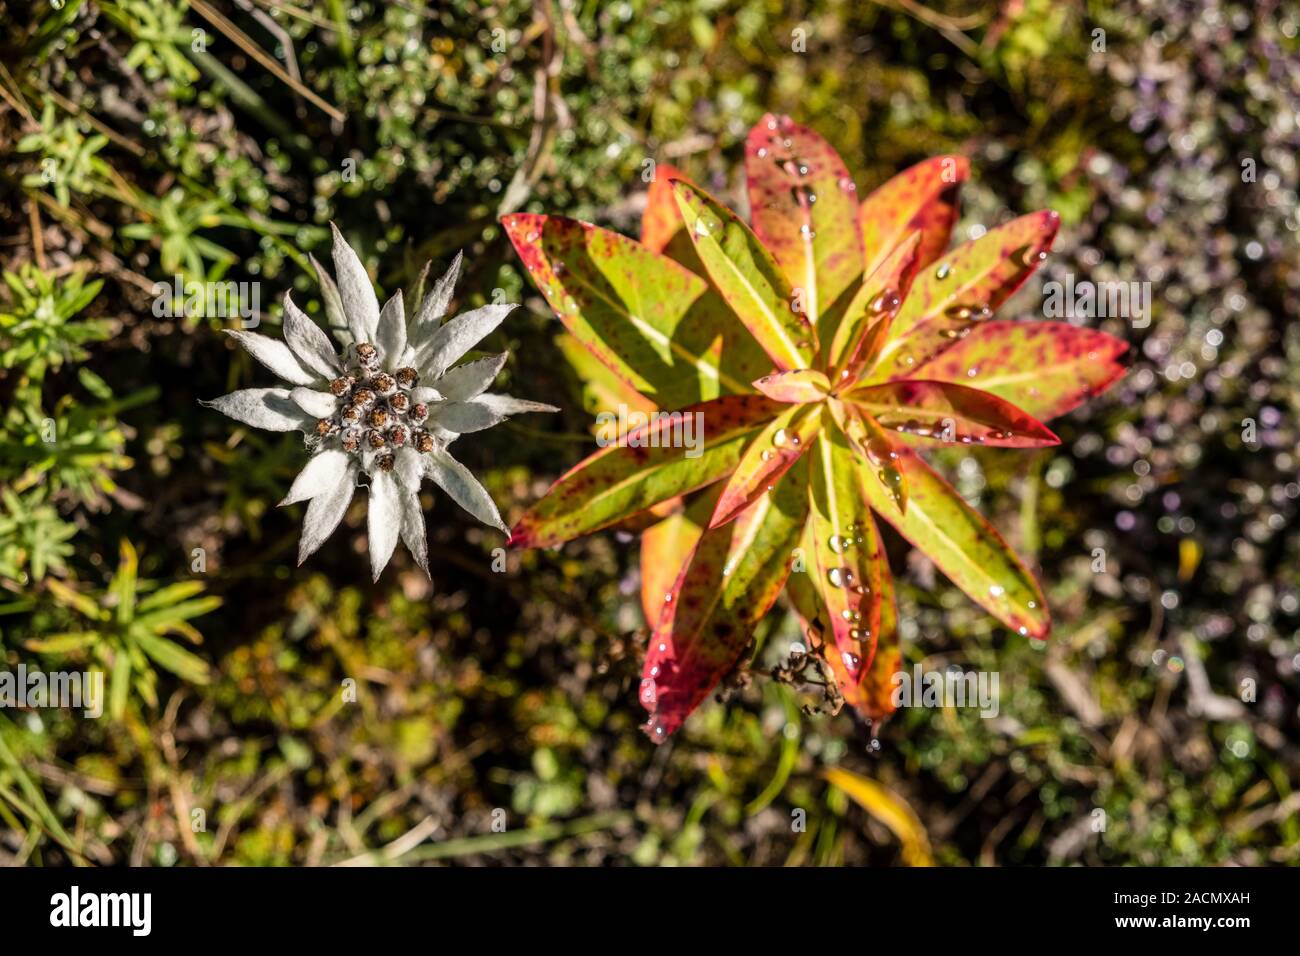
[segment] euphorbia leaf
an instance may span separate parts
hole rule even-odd
[[[782,410],[782,406],[760,395],[728,396],[687,408],[671,417],[661,416],[625,435],[617,445],[610,445],[585,459],[556,481],[545,497],[526,512],[513,530],[509,544],[521,547],[548,547],[616,523],[658,503],[707,485],[732,472],[740,459],[751,433]],[[685,416],[691,416],[692,437],[700,454],[690,458],[691,447],[674,447],[674,429],[681,429],[677,438],[685,438]]]
[[[844,435],[850,447],[876,478],[879,487],[901,513],[906,512],[908,495],[906,481],[898,463],[899,454],[890,436],[875,419],[853,406],[833,399],[828,405],[837,426]]]
[[[647,626],[652,629],[656,626],[679,575],[686,565],[705,531],[723,484],[717,483],[693,497],[688,506],[649,527],[642,533],[640,549],[641,598]]]
[[[669,164],[657,164],[646,196],[646,206],[642,214],[640,234],[641,243],[656,253],[663,253],[674,237],[684,229],[684,223],[673,193],[671,182],[676,179],[687,179],[679,170]]]
[[[893,713],[896,708],[893,703],[894,677],[902,668],[902,658],[897,623],[897,614],[892,576],[888,567],[882,560],[881,575],[880,624],[871,662],[854,683],[842,657],[827,653],[827,660],[847,703],[864,716],[878,721]]]
[[[754,375],[735,379],[718,358],[724,322],[735,322],[727,312],[705,308],[707,283],[682,266],[617,233],[571,219],[522,213],[503,217],[502,222],[528,272],[570,333],[619,377],[663,407],[673,408],[718,395],[720,391],[745,392]]]
[[[816,353],[815,332],[804,317],[794,312],[791,289],[773,258],[750,229],[728,209],[696,187],[679,180],[672,185],[695,248],[715,285],[737,316],[780,371],[811,367]]]
[[[918,258],[920,268],[939,258],[947,247],[953,226],[958,216],[957,195],[960,183],[969,178],[969,163],[965,157],[953,155],[930,157],[894,177],[863,199],[860,212],[865,258],[865,273],[870,274],[910,232],[919,230],[922,236]]]
[[[862,240],[858,220],[858,195],[848,170],[835,150],[818,134],[786,117],[767,114],[751,131],[746,141],[745,162],[753,229],[781,267],[792,288],[802,290],[806,314],[814,325],[841,294],[863,276]]]
[[[809,533],[806,539],[810,560],[814,561],[814,581],[827,611],[836,651],[827,650],[827,657],[836,654],[853,684],[870,667],[880,626],[882,585],[886,559],[863,484],[876,480],[860,465],[839,429],[825,429],[818,437],[811,458]]]
[[[867,277],[847,307],[837,327],[826,357],[827,365],[841,374],[831,373],[834,379],[856,379],[861,371],[873,365],[892,328],[892,322],[908,292],[919,267],[917,251],[921,236],[920,232],[913,232],[895,247],[875,271]]]
[[[1031,322],[995,321],[979,326],[970,335],[915,372],[918,378],[963,382],[1006,399],[1040,420],[1049,420],[1067,412],[1105,389],[1126,371],[1118,360],[1128,349],[1127,343],[1103,333],[1058,322]]]
[[[734,521],[706,532],[678,579],[650,640],[639,693],[641,703],[652,714],[645,728],[654,742],[663,742],[742,658],[757,624],[775,602],[787,578],[807,515],[807,475],[801,467],[780,483],[772,494],[764,495]]]
[[[556,337],[555,343],[581,381],[583,388],[583,408],[594,415],[615,410],[624,405],[631,412],[640,412],[648,415],[658,409],[655,403],[644,397],[600,362],[572,335],[564,333]],[[591,427],[592,434],[599,434],[604,428],[599,420],[594,420]]]
[[[803,369],[769,375],[755,381],[753,385],[758,391],[779,402],[798,403],[818,402],[826,396],[830,389],[830,384],[825,374],[815,369]]]
[[[873,381],[913,376],[917,367],[946,350],[988,318],[1035,270],[1051,245],[1059,225],[1059,216],[1050,210],[1025,215],[957,248],[917,277],[894,322],[891,334],[869,379]]]
[[[864,483],[875,509],[954,582],[965,593],[1011,629],[1023,635],[1042,638],[1050,631],[1050,618],[1038,583],[993,527],[912,450],[899,447],[897,460],[907,483],[909,499],[906,515],[900,515],[890,499],[868,481]]]
[[[821,409],[814,405],[786,405],[777,416],[752,438],[735,470],[725,484],[710,522],[710,527],[716,527],[733,519],[758,497],[772,488],[809,447],[820,426]]]
[[[909,379],[861,387],[845,394],[843,398],[871,416],[884,428],[951,443],[980,444],[1003,447],[1040,447],[1059,444],[1059,439],[1047,427],[1006,400],[979,390],[951,382],[921,381]]]

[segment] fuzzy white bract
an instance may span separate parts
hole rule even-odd
[[[327,333],[284,296],[283,341],[252,332],[232,330],[227,333],[291,387],[243,389],[204,403],[247,425],[273,431],[303,431],[311,456],[280,505],[308,501],[299,551],[299,564],[320,547],[339,525],[362,475],[369,489],[368,535],[373,577],[378,580],[400,537],[420,567],[428,574],[426,531],[418,490],[429,477],[474,518],[506,532],[494,501],[470,471],[450,455],[447,447],[461,434],[485,429],[518,412],[558,411],[554,406],[486,392],[509,357],[506,352],[451,367],[503,321],[514,305],[489,305],[443,321],[462,262],[459,253],[446,274],[423,295],[408,321],[400,289],[382,308],[358,255],[334,227],[333,254],[337,283],[314,261],[329,322],[342,350],[337,353]]]

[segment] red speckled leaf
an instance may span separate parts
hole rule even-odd
[[[872,417],[884,428],[949,443],[980,444],[1001,447],[1041,447],[1059,444],[1057,436],[1037,420],[1006,400],[982,391],[952,382],[908,380],[862,387],[845,394],[844,399]]]
[[[860,462],[868,466],[868,471],[875,476],[880,491],[888,496],[900,513],[905,513],[907,506],[907,487],[905,478],[898,464],[899,455],[891,435],[873,418],[856,407],[833,399],[828,405],[836,424]]]
[[[898,245],[863,283],[851,301],[836,329],[827,357],[827,364],[839,373],[832,373],[833,379],[852,381],[864,370],[873,366],[888,337],[893,320],[907,295],[919,267],[919,261],[916,254],[921,237],[920,232],[913,232]]]
[[[504,217],[501,221],[531,277],[570,333],[617,376],[664,408],[677,408],[727,392],[748,392],[748,383],[768,369],[760,365],[755,373],[737,379],[719,357],[726,325],[736,321],[729,313],[710,305],[706,282],[675,262],[624,236],[569,218],[520,213]]]
[[[939,258],[947,248],[953,226],[958,216],[957,195],[960,183],[969,178],[969,162],[963,156],[937,156],[918,163],[892,178],[873,192],[861,203],[860,217],[865,255],[865,269],[868,274],[880,264],[910,231],[921,231],[922,239],[919,246],[918,265],[924,267]]]
[[[777,401],[791,403],[808,403],[820,401],[827,395],[830,389],[829,382],[825,374],[814,369],[803,369],[769,375],[755,381],[753,385],[761,393]]]
[[[677,179],[690,180],[674,167],[667,164],[657,164],[647,195],[646,206],[642,215],[640,236],[642,244],[656,253],[663,253],[675,235],[685,228],[671,186],[671,181]]]
[[[815,329],[804,315],[795,311],[791,288],[771,254],[742,220],[711,196],[688,183],[678,180],[672,186],[695,249],[716,287],[733,311],[780,371],[811,367],[817,350]]]
[[[657,624],[678,577],[688,562],[707,526],[722,487],[719,482],[695,495],[687,507],[646,529],[640,536],[641,601],[647,625],[652,630]]]
[[[751,642],[754,629],[773,604],[784,586],[807,516],[807,474],[801,466],[788,475],[771,494],[762,496],[734,521],[705,533],[678,579],[650,641],[639,692],[640,703],[651,713],[645,729],[655,743],[665,741],[744,655]]]
[[[979,239],[961,246],[918,275],[898,314],[876,366],[869,372],[869,381],[912,377],[917,367],[947,350],[989,317],[1034,272],[1054,240],[1060,221],[1055,212],[1043,211],[1027,215],[992,230]]]
[[[897,627],[897,613],[892,576],[887,565],[882,560],[880,580],[880,622],[874,657],[857,682],[851,677],[836,646],[826,641],[826,635],[831,633],[829,614],[813,582],[811,574],[792,573],[787,581],[786,592],[792,606],[799,617],[808,647],[820,649],[846,702],[864,716],[873,720],[881,720],[894,712],[893,697],[893,677],[902,667],[901,647]]]
[[[727,396],[660,417],[629,431],[616,445],[609,445],[585,459],[556,481],[545,497],[528,510],[513,529],[509,544],[519,547],[548,547],[614,524],[659,503],[712,483],[734,470],[753,432],[785,408],[762,396]]]
[[[806,547],[813,566],[813,581],[827,610],[836,651],[828,650],[828,657],[835,652],[850,681],[854,682],[870,668],[880,627],[881,570],[886,560],[863,484],[876,481],[854,454],[838,428],[824,430],[818,437],[810,461],[810,513]]]
[[[963,382],[1005,399],[1040,420],[1049,420],[1069,411],[1106,389],[1127,370],[1118,360],[1128,349],[1127,343],[1103,333],[1056,322],[993,321],[983,324],[960,342],[916,371],[917,377],[935,380]]]
[[[752,221],[757,235],[776,258],[793,288],[803,290],[805,311],[814,325],[844,291],[857,283],[864,273],[857,192],[847,168],[835,150],[818,134],[786,117],[768,114],[750,132],[746,142],[745,161]]]
[[[756,499],[770,490],[810,446],[821,424],[821,408],[815,405],[782,405],[782,412],[753,437],[735,470],[727,481],[718,501],[709,526],[717,527],[733,519]]]
[[[909,497],[906,515],[900,515],[890,499],[872,483],[863,483],[872,500],[872,507],[940,568],[960,589],[1012,630],[1027,636],[1045,638],[1050,629],[1050,618],[1038,583],[993,527],[911,449],[898,448],[898,461],[907,483]]]

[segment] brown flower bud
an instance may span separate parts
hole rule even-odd
[[[367,433],[367,440],[370,447],[376,449],[385,447],[387,443],[383,434],[377,430],[372,430]]]
[[[369,425],[375,428],[383,428],[389,423],[389,414],[386,408],[380,407],[376,407],[370,411],[367,420]]]
[[[401,413],[406,412],[411,404],[409,398],[405,393],[399,392],[390,397],[388,401],[389,406],[394,412]]]
[[[395,425],[389,430],[388,437],[392,444],[396,447],[400,447],[406,444],[408,437],[407,429],[401,425]]]
[[[418,381],[418,373],[416,369],[411,367],[404,367],[398,369],[395,374],[396,381],[402,388],[409,389],[415,387]]]
[[[356,380],[350,375],[346,375],[335,379],[330,384],[330,391],[337,397],[342,397],[347,393]]]
[[[367,343],[357,343],[355,350],[358,360],[363,367],[368,368],[373,367],[378,361],[378,351],[374,345]]]
[[[379,394],[387,396],[396,390],[396,383],[393,377],[385,373],[381,373],[373,377],[372,382],[373,387]]]
[[[343,408],[341,412],[341,417],[344,422],[355,423],[361,420],[363,413],[363,409],[358,404],[351,404]]]
[[[388,472],[394,468],[395,464],[395,456],[391,454],[385,454],[376,459],[376,463],[381,470]]]
[[[434,447],[434,439],[429,433],[418,430],[412,434],[412,442],[414,447],[421,453],[427,453],[432,451]]]
[[[359,449],[361,440],[361,434],[359,430],[355,429],[348,429],[343,435],[341,440],[343,449],[349,452],[354,452]]]
[[[315,427],[316,434],[321,437],[327,436],[338,430],[338,425],[334,420],[326,418],[318,421]]]
[[[417,423],[421,423],[427,419],[429,414],[429,410],[427,404],[423,403],[415,403],[410,410],[410,417],[413,422]]]
[[[378,399],[375,393],[370,387],[362,386],[355,389],[353,396],[354,403],[363,407],[369,407]]]

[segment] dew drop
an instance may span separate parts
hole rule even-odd
[[[1018,629],[1018,633],[1023,636],[1028,635],[1028,630],[1026,626],[1022,626]]]
[[[988,589],[989,593],[992,597],[1000,597],[1005,593],[1005,589],[1001,585],[990,585]]]
[[[771,440],[773,445],[777,447],[783,447],[787,442],[787,433],[785,429],[778,429],[773,435]]]
[[[943,280],[947,278],[951,272],[951,266],[947,263],[943,263],[936,269],[935,276],[937,280]]]
[[[646,678],[640,682],[639,693],[639,699],[642,705],[648,709],[653,709],[657,703],[657,688],[654,680]]]
[[[832,535],[828,541],[828,545],[832,551],[837,554],[841,554],[848,550],[852,542],[847,537],[836,535]]]

